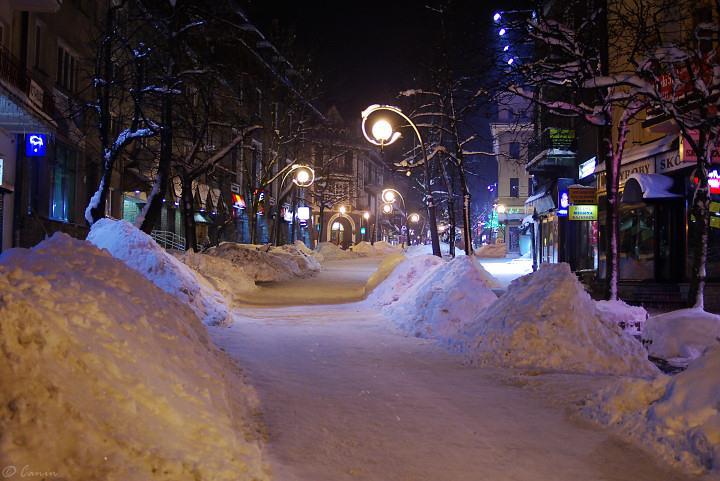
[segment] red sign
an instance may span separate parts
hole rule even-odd
[[[720,175],[717,170],[713,170],[708,172],[708,182],[709,190],[710,194],[720,194]],[[693,180],[696,185],[700,182],[697,176]]]
[[[244,201],[243,197],[239,194],[233,193],[232,196],[233,203],[233,207],[239,209],[245,209],[246,207],[245,201]]]
[[[659,78],[660,83],[659,92],[662,98],[669,101],[676,101],[684,99],[687,95],[695,91],[694,79],[699,78],[709,87],[713,78],[712,68],[708,61],[702,61],[694,60],[691,65],[691,69],[689,71],[686,63],[682,62],[670,66],[671,72],[661,74]],[[706,57],[708,57],[715,52],[709,52]]]

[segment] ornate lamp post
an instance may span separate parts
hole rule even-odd
[[[278,173],[279,176],[282,172],[282,176],[279,190],[280,194],[278,199],[277,214],[277,218],[275,224],[275,231],[274,235],[275,239],[274,245],[278,245],[279,240],[280,222],[279,214],[280,204],[283,198],[290,192],[290,187],[287,192],[283,191],[285,183],[292,173],[292,182],[295,187],[304,188],[310,187],[315,182],[315,172],[313,168],[308,165],[300,164],[292,164],[287,167]],[[296,206],[292,205],[292,221],[293,237],[296,223]],[[276,175],[273,180],[277,178]]]
[[[366,125],[371,114],[378,112],[388,112],[400,117],[412,128],[420,144],[422,150],[426,189],[425,195],[430,225],[433,254],[441,258],[440,244],[437,227],[436,212],[432,191],[429,184],[430,180],[430,174],[426,149],[421,135],[416,125],[397,107],[386,105],[379,105],[375,104],[370,106],[361,113],[362,119],[362,128],[363,134],[369,142],[382,148],[395,142],[401,137],[401,133],[394,129],[388,119],[383,117],[375,119],[371,129],[372,138],[368,133]]]

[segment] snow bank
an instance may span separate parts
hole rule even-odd
[[[432,255],[433,253],[431,244],[423,244],[419,245],[415,245],[409,246],[406,250],[406,255],[410,257],[420,255]],[[449,244],[441,242],[440,245],[441,252],[443,256],[449,256]],[[456,256],[460,256],[465,255],[465,251],[461,249],[456,245],[455,252]]]
[[[632,335],[640,335],[648,316],[647,310],[640,306],[631,306],[621,300],[611,301],[602,300],[596,302],[596,306],[605,320],[611,323],[618,325],[622,329]]]
[[[376,270],[370,277],[366,283],[365,288],[365,295],[367,296],[371,295],[376,287],[391,275],[395,268],[405,260],[406,256],[401,253],[394,253],[396,254],[391,254],[385,257]]]
[[[376,256],[387,255],[397,253],[402,251],[401,247],[393,245],[385,241],[377,241],[374,245],[366,241],[362,241],[356,245],[352,246],[352,252],[357,254],[369,256]]]
[[[385,260],[377,270],[383,272],[386,277],[370,294],[367,299],[369,303],[375,306],[383,307],[399,300],[406,292],[410,287],[416,283],[431,270],[445,263],[438,257],[430,255],[408,257],[407,260],[399,259],[402,262],[394,263],[398,258],[390,258]],[[388,271],[392,271],[388,276],[384,273]]]
[[[610,425],[641,444],[648,450],[661,455],[666,461],[697,474],[708,471],[720,476],[720,363],[720,347],[715,347],[695,362],[685,371],[672,377],[662,376],[653,381],[625,379],[610,386],[588,401],[583,410],[585,415],[603,424]]]
[[[220,257],[207,255],[190,251],[186,252],[179,252],[173,253],[177,258],[196,272],[204,277],[213,287],[223,295],[225,299],[233,304],[241,303],[258,290],[253,279],[242,269],[238,268],[230,261]]]
[[[104,218],[93,224],[87,240],[98,247],[109,251],[112,256],[121,260],[131,268],[139,272],[160,288],[188,304],[202,321],[210,325],[231,323],[228,307],[223,296],[212,287],[210,283],[158,245],[152,238],[124,220],[115,220]]]
[[[466,329],[468,355],[471,361],[513,367],[530,367],[575,372],[649,376],[655,375],[658,371],[647,359],[647,353],[639,342],[621,331],[618,326],[606,321],[567,264],[542,264],[539,270],[513,281],[506,292],[486,310],[478,314]]]
[[[286,246],[274,248],[267,246],[246,245],[229,242],[223,242],[219,246],[208,249],[204,254],[224,259],[232,263],[236,269],[240,269],[250,278],[258,282],[275,282],[287,280],[296,277],[306,277],[320,269],[319,263],[312,256],[302,253],[296,246]]]
[[[492,304],[498,298],[486,283],[487,273],[472,258],[463,256],[439,264],[432,268],[423,270],[418,280],[408,285],[397,301],[389,305],[384,311],[387,316],[404,331],[417,337],[434,338],[453,344],[458,344],[457,335],[464,323],[470,320],[474,314]]]
[[[504,258],[506,255],[506,245],[503,243],[498,243],[496,244],[490,244],[484,245],[480,247],[475,251],[475,255],[482,258]]]
[[[320,242],[315,251],[321,261],[357,258],[358,254],[351,251],[342,249],[333,243],[329,242]]]
[[[641,337],[647,346],[651,356],[670,361],[672,365],[684,366],[701,356],[708,349],[715,346],[720,346],[720,316],[706,312],[701,309],[692,308],[673,311],[649,318]]]
[[[32,249],[13,249],[0,256],[0,457],[7,465],[26,466],[34,472],[53,472],[52,478],[75,480],[105,479],[187,481],[202,479],[225,480],[268,480],[262,461],[256,418],[258,398],[229,359],[211,344],[206,331],[189,306],[173,295],[167,294],[142,275],[88,242],[73,239],[63,234],[57,234]]]

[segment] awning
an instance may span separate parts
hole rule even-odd
[[[672,178],[661,174],[646,174],[634,173],[626,180],[622,197],[622,202],[628,203],[639,202],[646,200],[651,200],[681,198],[682,195],[671,192],[674,182]]]
[[[539,187],[537,192],[526,200],[525,204],[534,208],[540,214],[551,211],[556,208],[553,193],[553,184],[546,184]]]

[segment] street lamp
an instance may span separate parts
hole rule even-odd
[[[388,119],[384,118],[376,119],[371,129],[372,137],[368,134],[366,125],[371,114],[378,112],[388,112],[400,117],[412,128],[421,146],[426,187],[425,197],[427,202],[428,216],[430,223],[433,254],[439,257],[442,256],[440,249],[439,238],[437,230],[436,209],[431,189],[429,184],[430,178],[429,162],[425,145],[421,135],[417,127],[408,116],[405,115],[399,108],[394,106],[373,104],[361,112],[362,120],[362,132],[367,141],[374,145],[378,146],[382,149],[385,145],[389,145],[398,140],[401,136],[400,132],[394,129]]]
[[[392,213],[393,209],[393,205],[391,204],[383,204],[382,211],[383,209],[383,213],[388,214]]]
[[[507,242],[506,235],[507,235],[506,226],[500,223],[500,214],[505,214],[507,211],[506,207],[504,204],[500,204],[496,206],[496,211],[498,215],[498,223],[502,225],[503,225],[503,242],[505,243]]]
[[[409,221],[414,223],[418,223],[420,219],[420,215],[416,213],[413,213],[408,216]]]
[[[278,217],[280,203],[285,196],[290,192],[290,187],[287,192],[284,191],[284,185],[288,178],[292,175],[292,182],[296,187],[303,188],[308,188],[315,182],[315,171],[311,166],[303,164],[293,164],[286,167],[273,177],[271,181],[275,179],[283,172],[280,184],[278,203]],[[278,245],[279,241],[280,223],[277,217],[275,224],[275,245]],[[296,206],[292,205],[292,234],[294,238],[296,213]]]
[[[339,212],[341,215],[345,215],[347,211],[347,208],[343,205],[342,204],[339,208]]]
[[[406,234],[402,232],[407,230],[407,216],[407,212],[406,205],[404,201],[404,198],[400,192],[395,189],[389,188],[385,188],[381,193],[381,198],[386,206],[394,204],[398,197],[399,197],[402,202],[403,208],[399,209],[402,215],[401,219],[402,219],[406,222],[401,222],[401,244],[404,248]]]

